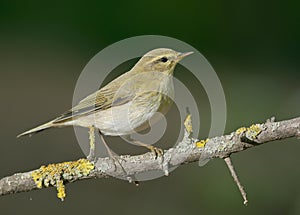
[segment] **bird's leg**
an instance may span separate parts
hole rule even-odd
[[[88,160],[93,161],[95,160],[95,129],[92,125],[90,128],[89,126],[89,132],[90,148],[89,155],[87,157]]]
[[[109,147],[106,142],[103,135],[100,130],[98,130],[100,137],[101,140],[104,145],[105,146],[110,158],[114,160],[115,163],[118,163],[122,170],[126,177],[128,175],[125,170],[121,164],[119,160],[119,156],[114,153]],[[116,168],[116,165],[115,166]]]
[[[131,142],[136,145],[144,147],[148,149],[153,153],[155,154],[155,158],[159,158],[158,157],[163,155],[164,153],[163,149],[150,145],[144,143],[138,140],[135,140],[133,139],[129,136],[122,136],[126,139],[130,142]]]

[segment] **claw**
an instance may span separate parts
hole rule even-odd
[[[109,154],[110,158],[113,160],[113,164],[116,171],[117,167],[117,163],[119,165],[122,170],[122,171],[126,177],[127,173],[121,163],[120,160],[124,160],[124,159],[117,155],[110,153],[109,152],[110,156]]]
[[[162,156],[164,153],[163,149],[161,149],[157,147],[151,146],[146,147],[149,148],[150,151],[155,154],[155,159],[157,159],[157,158]]]

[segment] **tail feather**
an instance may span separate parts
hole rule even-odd
[[[31,135],[39,132],[52,127],[57,126],[53,123],[54,121],[55,120],[49,122],[34,128],[24,132],[18,135],[17,138],[21,137],[22,136],[28,135],[32,136]]]

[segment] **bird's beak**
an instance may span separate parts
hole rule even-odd
[[[192,52],[189,52],[179,53],[176,59],[178,61],[182,60],[184,58],[189,55],[193,54],[195,52],[190,51]]]

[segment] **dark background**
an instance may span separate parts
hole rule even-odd
[[[222,82],[227,101],[228,113],[226,132],[230,132],[241,126],[263,121],[273,116],[280,120],[299,116],[300,99],[299,72],[299,60],[300,54],[299,5],[298,1],[163,1],[141,1],[63,2],[55,3],[51,1],[2,1],[0,3],[0,64],[1,78],[0,86],[1,110],[0,177],[37,168],[43,164],[77,159],[84,156],[75,138],[72,128],[50,130],[30,138],[15,139],[18,133],[56,116],[71,107],[73,92],[77,78],[88,61],[100,50],[113,43],[128,37],[147,34],[165,35],[185,41],[195,47],[210,61]],[[247,191],[250,203],[247,207],[243,206],[241,197],[223,161],[219,159],[213,160],[201,168],[195,163],[180,167],[169,176],[146,182],[137,187],[124,181],[115,179],[82,181],[67,185],[67,199],[62,203],[56,197],[56,192],[54,188],[0,197],[0,214],[30,213],[35,214],[152,214],[156,213],[175,214],[300,214],[300,185],[299,181],[300,147],[299,140],[289,139],[270,143],[233,155],[232,157],[241,180]]]

